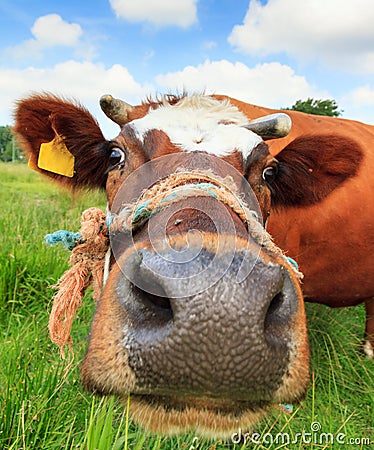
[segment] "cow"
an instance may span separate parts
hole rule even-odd
[[[227,97],[199,95],[164,96],[158,99],[150,99],[135,107],[110,96],[102,96],[101,103],[104,112],[121,127],[119,135],[111,140],[106,140],[93,116],[81,105],[47,94],[36,94],[17,103],[15,129],[32,167],[63,185],[74,189],[88,187],[106,189],[111,246],[106,259],[105,280],[92,322],[88,346],[81,368],[82,381],[86,389],[97,394],[114,394],[125,400],[131,393],[131,411],[135,421],[153,431],[170,434],[190,430],[209,437],[227,437],[239,428],[248,430],[275,402],[295,402],[306,393],[309,375],[309,353],[306,322],[299,272],[265,231],[266,223],[286,253],[298,258],[305,275],[303,286],[309,299],[336,306],[351,305],[370,298],[370,254],[363,236],[368,237],[368,208],[343,202],[341,195],[347,191],[368,198],[368,175],[370,127],[350,122],[309,117],[289,112],[296,128],[286,137],[290,122],[284,114],[245,104]],[[339,212],[330,230],[325,223],[334,198]],[[341,300],[348,288],[342,288],[344,271],[350,291],[362,289],[362,293]],[[359,246],[357,259],[352,257],[352,243]],[[49,160],[61,159],[61,169]],[[340,276],[331,280],[332,267]],[[341,249],[339,232],[347,249]],[[47,144],[47,157],[40,155]],[[339,255],[330,255],[333,248]]]

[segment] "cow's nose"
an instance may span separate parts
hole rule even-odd
[[[204,395],[255,400],[263,400],[280,385],[288,363],[291,337],[290,323],[297,307],[297,297],[287,270],[281,265],[265,262],[256,255],[236,254],[230,266],[220,278],[209,285],[208,276],[196,277],[191,287],[191,281],[199,270],[208,267],[213,260],[216,267],[210,270],[214,275],[221,267],[221,259],[204,253],[195,258],[177,265],[169,261],[167,255],[155,254],[146,250],[127,260],[127,270],[133,274],[133,282],[130,294],[122,299],[129,318],[130,327],[126,344],[130,365],[136,374],[140,393],[170,395],[176,392],[187,395]],[[252,269],[246,278],[240,282],[236,282],[236,274],[245,257],[252,265]],[[128,285],[123,287],[123,292],[128,292]],[[120,282],[118,293],[122,291]]]

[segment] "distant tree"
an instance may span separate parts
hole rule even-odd
[[[290,107],[292,108],[286,108],[284,109],[292,110],[318,115],[337,117],[341,115],[342,111],[338,111],[338,106],[335,100],[331,99],[324,99],[326,100],[309,98],[306,100],[297,100],[295,104]]]
[[[13,135],[10,126],[0,126],[0,161],[6,162],[10,161],[14,161],[18,160],[23,159],[21,155],[21,151],[17,144],[16,140]]]

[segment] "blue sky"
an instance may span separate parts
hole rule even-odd
[[[276,108],[291,106],[297,99],[316,98],[334,98],[344,112],[342,117],[374,123],[374,2],[370,0],[136,0],[92,0],[88,2],[74,0],[0,0],[0,97],[0,124],[11,124],[14,101],[33,91],[43,90],[78,99],[92,111],[104,128],[105,134],[113,135],[117,130],[108,123],[98,108],[98,99],[104,93],[110,93],[136,105],[149,94],[173,92],[180,90],[213,92],[225,94],[253,103]]]

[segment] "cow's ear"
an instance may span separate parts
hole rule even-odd
[[[278,172],[273,182],[269,185],[272,195],[272,206],[277,207],[287,206],[302,207],[313,205],[321,201],[347,180],[355,176],[363,159],[363,152],[359,143],[354,140],[344,136],[332,135],[310,135],[299,137],[286,146],[276,157],[278,161]]]
[[[49,94],[34,95],[18,102],[15,114],[15,125],[14,130],[17,135],[20,144],[29,158],[30,167],[54,179],[60,183],[72,187],[103,187],[106,181],[107,157],[107,143],[96,121],[90,113],[82,106]]]

